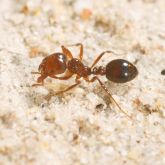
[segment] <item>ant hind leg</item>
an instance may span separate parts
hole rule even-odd
[[[97,76],[94,76],[91,80],[87,79],[84,79],[88,82],[90,82],[90,83],[95,81],[96,79],[98,81],[104,91],[108,94],[109,98],[113,101],[120,111],[125,114],[128,118],[132,120],[132,117],[127,114],[119,105],[116,101],[112,96],[110,92],[109,91]]]
[[[90,68],[93,68],[105,54],[112,54],[112,53],[116,55],[121,55],[123,54],[118,54],[110,50],[108,50],[103,52],[94,60],[94,61]]]

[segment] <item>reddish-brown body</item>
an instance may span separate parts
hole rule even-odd
[[[43,84],[44,79],[49,76],[51,77],[52,76],[64,73],[65,72],[67,67],[66,65],[67,59],[64,54],[60,53],[55,53],[53,54],[48,56],[44,58],[39,66],[38,70],[41,75],[38,79],[37,82]]]
[[[40,74],[39,78],[37,80],[37,84],[33,84],[33,86],[45,85],[44,84],[44,79],[49,76],[49,77],[61,80],[66,80],[73,76],[75,74],[76,74],[76,78],[75,81],[77,82],[66,89],[62,91],[55,93],[55,95],[60,94],[69,90],[80,84],[80,80],[78,79],[83,78],[85,81],[90,82],[94,82],[96,79],[100,84],[101,86],[113,101],[114,101],[121,111],[125,113],[116,102],[113,98],[110,93],[98,77],[98,75],[104,76],[102,75],[104,75],[111,81],[118,83],[124,83],[129,81],[135,78],[138,73],[138,72],[135,66],[129,62],[125,60],[121,59],[117,59],[109,62],[104,68],[104,66],[94,67],[102,57],[104,55],[107,53],[114,53],[111,51],[106,51],[102,53],[96,58],[90,68],[82,63],[83,53],[83,45],[79,43],[74,45],[76,46],[80,46],[80,50],[79,57],[74,59],[71,53],[66,47],[62,46],[62,53],[55,53],[43,59],[38,69],[39,72],[31,72],[35,74]],[[89,75],[95,75],[90,79],[89,80]],[[61,75],[59,74],[65,74],[62,76],[58,76],[56,75]]]

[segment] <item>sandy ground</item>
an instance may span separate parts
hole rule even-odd
[[[43,165],[47,164],[52,165],[98,165],[121,164],[160,165],[165,164],[165,76],[160,74],[165,67],[165,0],[88,0],[74,0],[0,0],[0,88],[1,92],[0,97],[0,165],[22,165],[26,164],[31,165]],[[43,57],[57,51],[61,51],[60,46],[65,45],[72,44],[82,42],[84,46],[84,63],[90,65],[97,55],[106,50],[112,50],[123,55],[113,55],[103,58],[99,64],[103,65],[113,59],[122,58],[129,60],[137,66],[139,73],[138,77],[132,81],[123,85],[109,82],[102,76],[101,79],[110,91],[115,99],[126,112],[133,117],[133,121],[129,119],[123,114],[111,103],[98,83],[89,84],[83,81],[81,85],[73,90],[60,96],[54,96],[48,103],[45,97],[52,89],[55,90],[68,86],[74,82],[74,78],[68,81],[56,81],[49,78],[47,79],[44,87],[31,87],[32,84],[36,82],[37,75],[32,75],[30,71],[37,71],[39,65]],[[78,54],[78,48],[70,48],[76,58]]]

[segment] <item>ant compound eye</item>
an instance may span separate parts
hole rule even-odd
[[[108,79],[114,82],[119,83],[124,83],[130,81],[136,77],[138,73],[138,72],[135,66],[129,62],[125,60],[121,59],[116,59],[118,60],[114,60],[108,63],[106,67],[106,75],[107,79]]]

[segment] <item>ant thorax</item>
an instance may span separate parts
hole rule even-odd
[[[81,77],[88,77],[91,73],[91,69],[87,66],[84,65],[79,59],[75,58],[74,58],[70,60],[69,59],[67,66],[68,70],[72,73],[76,74]]]
[[[91,72],[92,74],[97,75],[105,75],[106,73],[106,68],[102,66],[97,66],[99,67],[94,67]]]

